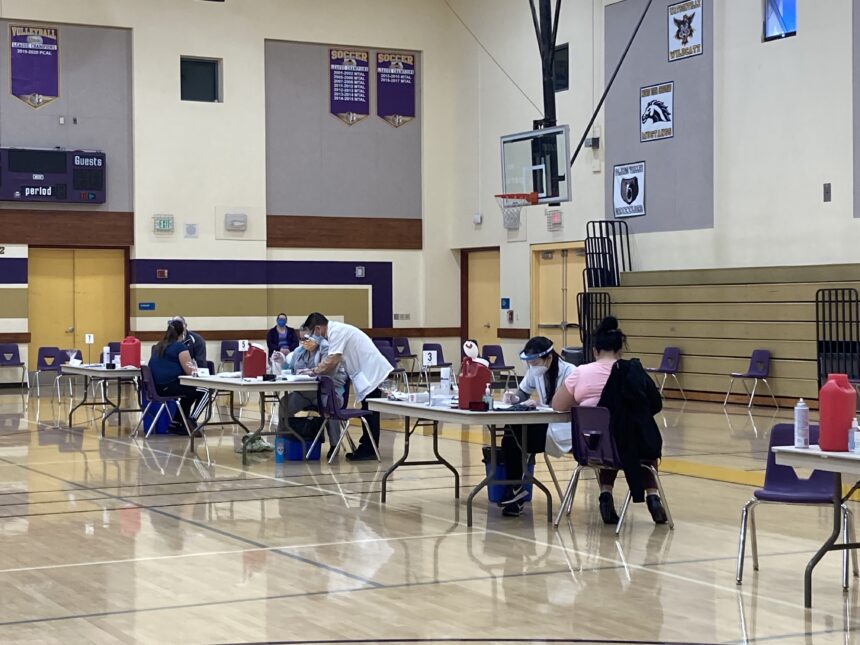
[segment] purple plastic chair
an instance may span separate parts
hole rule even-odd
[[[767,503],[794,505],[833,506],[834,473],[814,470],[808,479],[800,479],[792,467],[777,464],[773,447],[794,445],[794,428],[792,424],[777,424],[772,427],[763,488],[754,490],[753,496],[742,508],[736,575],[736,582],[739,586],[742,582],[748,518],[751,532],[751,547],[754,570],[758,572],[759,568],[754,511],[758,504]],[[844,542],[855,541],[853,521],[853,513],[843,503],[842,508],[842,536]],[[848,550],[843,551],[842,574],[843,589],[847,590],[849,585],[848,564]],[[818,426],[810,425],[810,445],[818,444],[819,427]],[[853,575],[858,577],[858,562],[856,550],[852,549]]]
[[[680,366],[681,350],[677,347],[665,347],[659,368],[645,368],[647,372],[654,374],[662,374],[663,376],[660,386],[660,393],[663,394],[664,387],[668,376],[672,376],[684,400],[687,401],[685,393],[678,380],[677,375]]]
[[[331,419],[340,423],[340,438],[332,450],[328,463],[330,464],[338,453],[345,438],[354,446],[351,438],[349,438],[348,429],[351,420],[358,419],[362,422],[363,431],[367,434],[376,455],[377,461],[381,461],[377,446],[369,427],[366,418],[373,413],[368,410],[355,409],[346,407],[349,396],[349,381],[343,400],[343,406],[338,406],[334,383],[331,378],[324,376],[319,379],[317,395],[317,411],[328,423]],[[325,428],[325,423],[320,428],[305,457],[308,458],[320,439]]]
[[[19,348],[17,344],[0,344],[0,368],[20,368],[22,373],[21,382],[22,387],[26,383],[28,389],[30,385],[28,372],[25,364],[21,361]]]
[[[39,347],[37,351],[37,360],[35,376],[37,391],[37,396],[40,396],[40,374],[46,372],[54,373],[54,383],[52,386],[52,399],[53,397],[53,387],[57,385],[57,394],[59,399],[59,390],[58,383],[61,372],[61,366],[63,362],[61,351],[58,347],[47,346],[45,347]]]
[[[241,354],[239,351],[239,345],[238,341],[232,341],[226,340],[221,342],[220,353],[220,361],[218,371],[222,371],[225,364],[229,363],[233,363],[233,371],[240,371],[241,367]]]
[[[409,343],[408,338],[404,337],[393,337],[392,342],[396,357],[398,361],[405,360],[411,360],[410,371],[414,373],[417,360],[416,354],[412,353]]]
[[[394,368],[391,373],[394,378],[401,380],[408,394],[410,390],[407,373],[405,369],[398,366],[397,358],[394,349],[391,345],[378,346],[380,352],[392,366]]]
[[[391,341],[384,339],[373,339],[372,341],[375,346],[379,349],[383,347],[391,347],[393,352],[393,347]]]
[[[142,424],[147,413],[152,405],[159,405],[158,409],[144,437],[148,438],[157,425],[157,422],[161,414],[166,410],[170,414],[167,404],[169,402],[174,402],[189,436],[193,440],[193,436],[188,421],[182,408],[179,403],[182,397],[177,395],[173,396],[163,396],[158,393],[148,365],[141,365],[141,381],[148,401],[146,406],[142,411],[140,420],[134,430],[132,436],[136,436]]]
[[[505,376],[505,387],[506,389],[512,376],[517,386],[518,382],[516,375],[514,366],[506,365],[501,345],[485,345],[482,350],[481,355],[489,363],[489,367],[494,376],[497,374]]]
[[[572,454],[577,463],[561,502],[559,510],[554,521],[554,526],[558,527],[564,512],[571,513],[578,482],[582,471],[587,468],[593,469],[596,476],[601,469],[622,470],[623,466],[613,437],[610,430],[610,412],[606,407],[578,407],[571,408]],[[652,473],[657,483],[658,489],[666,514],[670,530],[675,528],[670,510],[657,469],[649,463],[642,463],[641,466]],[[615,531],[616,535],[620,534],[621,527],[632,498],[632,493],[628,490]]]
[[[751,408],[759,379],[766,385],[777,409],[780,407],[767,381],[769,373],[770,354],[769,350],[763,349],[757,349],[752,352],[749,366],[747,372],[743,373],[732,373],[729,375],[730,379],[730,385],[724,401],[724,408],[727,404],[735,379],[742,379],[746,389],[746,379],[753,379],[754,383],[747,407]]]

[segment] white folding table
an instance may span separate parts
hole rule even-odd
[[[120,423],[122,413],[141,412],[140,406],[129,408],[122,408],[122,382],[135,382],[139,379],[141,372],[140,368],[128,367],[109,369],[100,364],[90,365],[80,365],[74,366],[67,364],[63,364],[61,368],[63,375],[78,375],[83,376],[85,380],[82,400],[69,411],[68,424],[71,429],[73,413],[80,407],[89,407],[106,406],[111,409],[101,417],[101,435],[105,437],[106,421],[112,415],[117,413]],[[112,402],[109,397],[109,387],[104,388],[104,401],[87,400],[91,383],[95,378],[109,382],[113,380],[117,382],[117,403]]]
[[[836,544],[841,532],[841,506],[860,486],[860,455],[847,452],[822,452],[817,444],[807,448],[796,448],[792,446],[778,446],[772,448],[777,465],[805,468],[834,473],[833,504],[833,529],[831,534],[822,546],[814,555],[807,565],[804,576],[804,604],[807,609],[812,607],[812,574],[815,567],[827,552],[860,548],[860,543],[850,543]],[[855,482],[848,494],[843,496],[842,473],[849,475]]]
[[[198,430],[203,430],[208,425],[218,425],[211,422],[213,403],[218,392],[230,392],[230,422],[242,428],[246,433],[242,440],[242,455],[243,465],[247,462],[247,443],[261,436],[278,434],[264,431],[266,419],[266,394],[274,394],[280,396],[293,392],[316,392],[318,387],[317,379],[299,379],[266,381],[239,377],[221,377],[214,375],[205,377],[181,376],[179,384],[209,390],[210,394],[203,422],[198,426]],[[234,406],[234,395],[238,393],[259,394],[260,426],[252,432],[236,416]],[[305,440],[291,429],[287,428],[288,432],[298,438],[302,443],[304,455]],[[192,451],[194,437],[190,439]]]
[[[459,498],[459,472],[438,453],[438,427],[440,422],[458,425],[483,425],[489,430],[491,443],[490,462],[490,472],[471,492],[467,499],[467,526],[472,526],[472,509],[473,499],[479,491],[490,484],[533,484],[543,491],[547,499],[547,520],[552,521],[552,499],[550,491],[528,471],[527,454],[523,453],[523,480],[495,480],[497,436],[507,425],[522,426],[521,445],[526,446],[526,424],[546,424],[568,420],[570,413],[558,412],[547,409],[538,409],[531,411],[507,411],[497,410],[482,412],[463,410],[447,407],[431,406],[427,404],[383,399],[368,399],[369,410],[404,417],[404,454],[386,472],[382,479],[381,502],[385,503],[387,495],[387,480],[395,470],[401,467],[440,464],[451,470],[455,478],[455,498]],[[418,426],[432,426],[434,460],[408,461],[411,435]],[[417,419],[412,425],[411,419]]]

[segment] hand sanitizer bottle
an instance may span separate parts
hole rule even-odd
[[[484,398],[483,396],[483,401],[486,405],[487,411],[493,411],[493,399],[491,391],[490,385],[488,384],[485,389]]]
[[[796,448],[809,448],[809,408],[801,397],[794,409],[794,444]]]

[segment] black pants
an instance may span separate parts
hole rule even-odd
[[[522,440],[522,426],[507,426],[501,444],[503,459],[505,464],[507,479],[514,480],[520,480],[523,476],[522,462],[523,458],[523,451],[520,444]],[[547,424],[531,424],[526,426],[526,442],[525,451],[530,454],[541,453],[545,451],[546,436],[548,428]]]
[[[202,399],[204,395],[203,391],[191,386],[182,385],[177,381],[164,385],[156,385],[156,390],[159,395],[166,396],[181,396],[179,403],[187,418],[192,419],[191,412],[198,401]],[[176,419],[177,422],[181,420]]]
[[[373,437],[374,442],[379,446],[380,428],[380,414],[377,412],[372,412],[367,418],[367,424]],[[362,453],[366,452],[371,454],[375,454],[366,433],[363,432],[360,441],[357,451]],[[368,394],[362,402],[361,410],[369,410],[367,400],[371,398],[381,398],[384,396],[378,387],[375,390]]]
[[[598,481],[601,486],[606,486],[613,487],[619,471],[618,470],[600,469],[598,472]],[[644,485],[646,490],[651,489],[657,489],[657,483],[653,473],[649,470],[645,470],[643,474],[644,476]],[[657,467],[657,461],[644,462],[652,466],[656,469]]]

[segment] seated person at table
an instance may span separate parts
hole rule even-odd
[[[575,406],[605,406],[610,412],[610,429],[615,440],[634,503],[645,501],[655,523],[666,523],[667,519],[653,474],[640,466],[642,462],[656,467],[662,451],[662,438],[653,416],[662,409],[662,399],[653,381],[645,371],[638,359],[622,360],[621,355],[626,339],[614,317],[610,316],[602,321],[594,335],[594,362],[579,366],[556,392],[552,402],[553,409],[563,412]],[[613,491],[617,470],[599,469],[599,510],[604,523],[615,524],[619,519],[614,506]]]
[[[538,336],[529,340],[520,354],[520,358],[528,363],[528,370],[524,378],[520,381],[518,390],[505,392],[504,402],[534,407],[538,404],[546,406],[550,404],[557,389],[563,386],[564,380],[577,368],[561,359],[548,338]],[[571,450],[571,430],[570,421],[550,424],[530,424],[526,426],[526,447],[521,446],[522,436],[522,426],[508,426],[502,439],[502,452],[508,480],[521,480],[523,476],[523,461],[528,462],[532,455],[546,451],[558,457]],[[528,495],[522,484],[509,486],[500,504],[504,516],[519,516],[523,511],[524,498]],[[537,401],[531,398],[536,393]]]
[[[287,325],[287,317],[285,313],[280,313],[277,317],[275,326],[268,331],[266,339],[268,351],[268,356],[271,357],[274,352],[281,351],[285,354],[295,350],[299,344],[299,340],[295,330]]]
[[[322,361],[328,354],[329,342],[320,336],[304,334],[303,339],[298,348],[291,354],[291,366],[295,374],[305,373],[310,374],[314,368],[318,367]],[[279,423],[279,432],[286,431],[285,424],[289,424],[288,419],[295,417],[296,413],[303,410],[317,410],[317,392],[293,392],[288,395],[286,408],[281,408]],[[343,367],[340,363],[329,376],[333,379],[338,406],[342,406],[347,376]],[[340,437],[340,426],[338,421],[333,420],[328,422],[327,430],[330,446],[327,458],[329,458]]]
[[[196,402],[203,396],[203,392],[194,387],[179,384],[179,377],[183,375],[191,375],[194,367],[189,351],[181,341],[185,329],[181,321],[171,320],[162,340],[154,346],[152,354],[148,364],[151,371],[156,391],[163,396],[181,396],[179,403],[193,431],[197,423],[192,417],[191,412]],[[177,414],[169,428],[169,432],[177,434],[186,434],[187,432],[182,423],[181,417]]]

